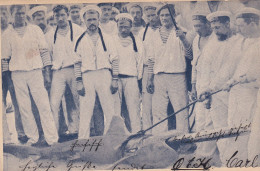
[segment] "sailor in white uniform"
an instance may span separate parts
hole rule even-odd
[[[132,133],[135,133],[141,130],[140,104],[140,94],[138,86],[138,80],[140,80],[142,76],[143,68],[143,45],[140,39],[135,39],[133,33],[129,30],[131,30],[133,19],[131,15],[126,13],[122,13],[118,15],[117,14],[116,19],[118,27],[118,35],[114,36],[115,43],[118,54],[119,60],[118,91],[115,95],[115,111],[117,115],[120,115],[121,113],[122,95],[124,94],[126,102],[127,108],[129,114]]]
[[[29,89],[39,111],[42,126],[46,141],[50,145],[58,141],[58,134],[51,110],[47,92],[44,86],[44,78],[47,84],[50,84],[50,74],[46,74],[43,79],[42,68],[46,70],[45,72],[49,73],[52,65],[46,41],[42,30],[37,26],[27,23],[25,19],[26,15],[26,7],[23,5],[12,5],[10,8],[11,14],[14,19],[13,25],[6,35],[6,37],[3,37],[5,44],[3,44],[2,53],[2,57],[5,59],[9,59],[9,69],[12,73],[12,78],[14,85],[17,99],[25,132],[29,139],[27,144],[32,144],[37,142],[39,137],[37,127],[33,115],[31,107],[31,102],[29,94]]]
[[[101,106],[104,112],[104,135],[106,134],[109,128],[112,118],[115,114],[114,106],[114,102],[112,93],[116,93],[118,88],[117,80],[118,76],[118,56],[115,48],[115,44],[111,36],[104,33],[99,27],[99,17],[102,13],[99,7],[92,5],[88,5],[81,10],[81,15],[85,22],[87,27],[87,29],[77,40],[75,47],[75,51],[77,55],[74,60],[75,66],[75,73],[77,81],[77,89],[80,96],[80,107],[81,105],[80,114],[79,139],[82,139],[90,137],[90,124],[93,113],[95,102],[96,92],[101,102]]]

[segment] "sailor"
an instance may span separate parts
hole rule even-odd
[[[134,35],[135,37],[139,36],[139,33],[143,33],[144,31],[144,27],[145,29],[146,24],[142,17],[143,17],[143,9],[141,5],[142,4],[136,3],[131,3],[127,4],[127,9],[128,13],[132,16],[134,20],[133,19],[133,23],[131,31]]]
[[[143,55],[143,45],[141,40],[135,38],[131,32],[132,25],[133,19],[131,15],[126,13],[122,13],[118,15],[117,14],[116,19],[118,27],[118,35],[114,36],[115,44],[117,51],[118,51],[119,63],[118,88],[118,93],[114,94],[115,100],[115,109],[116,115],[120,116],[121,112],[122,96],[124,95],[126,102],[127,109],[129,114],[130,122],[132,133],[135,133],[141,130],[140,104],[140,94],[138,86],[138,80],[140,80],[142,76],[142,72],[143,62],[142,63]]]
[[[44,80],[48,84],[47,88],[50,84],[50,74],[45,74],[44,79],[42,74],[42,67],[47,71],[44,72],[50,73],[50,69],[52,64],[48,50],[48,46],[42,31],[38,26],[32,25],[26,22],[26,7],[23,5],[12,5],[10,8],[11,14],[14,20],[13,24],[3,38],[4,42],[2,50],[2,54],[3,58],[9,60],[9,69],[12,73],[12,78],[18,103],[25,132],[29,139],[27,144],[31,145],[37,142],[39,137],[37,127],[32,113],[31,102],[29,94],[29,89],[39,111],[42,126],[46,141],[50,145],[58,141],[58,136],[51,110],[48,95],[44,85]]]
[[[174,5],[169,4],[162,7],[158,10],[157,14],[159,15],[162,27],[158,28],[152,36],[150,50],[148,65],[148,72],[149,72],[147,84],[147,93],[153,94],[152,101],[152,110],[153,120],[154,124],[158,122],[167,117],[167,106],[170,98],[173,107],[176,111],[184,107],[188,104],[187,88],[186,83],[185,70],[186,72],[185,52],[191,49],[191,45],[187,41],[187,40],[183,31],[179,29],[175,30],[168,7],[169,6],[172,14],[175,15]],[[176,116],[176,120],[177,130],[183,133],[188,132],[188,110],[185,110]],[[153,128],[153,134],[158,135],[168,130],[167,123],[165,122]]]
[[[100,16],[100,26],[99,26],[103,31],[104,33],[112,35],[118,34],[116,33],[117,29],[116,22],[110,20],[112,11],[112,3],[99,3],[98,6],[102,11],[102,14]]]
[[[119,14],[120,14],[120,12],[116,7],[112,7],[112,11],[110,20],[115,21],[115,17]]]
[[[206,57],[202,56],[199,58],[203,58],[203,62],[200,67],[203,68],[204,73],[209,73],[203,78],[207,81],[201,84],[200,91],[201,93],[197,95],[202,100],[209,94],[217,91],[222,89],[222,87],[233,75],[237,64],[240,60],[241,56],[242,36],[238,35],[233,35],[230,25],[231,17],[231,13],[228,11],[218,11],[208,15],[207,18],[210,22],[214,33],[215,38],[208,42],[207,47],[204,47],[204,54]],[[213,123],[213,129],[227,128],[228,126],[227,120],[228,116],[228,103],[229,93],[222,91],[209,97],[207,103],[207,108],[210,108],[209,113],[211,120]],[[227,159],[225,154],[226,148],[226,143],[227,139],[222,139],[217,141],[217,144],[220,155],[221,160],[223,165],[225,164]]]
[[[65,92],[66,84],[70,88],[75,106],[74,110],[70,114],[71,119],[67,126],[68,126],[68,131],[64,134],[71,135],[75,135],[78,133],[79,117],[79,97],[77,92],[77,88],[76,79],[74,73],[74,59],[75,55],[74,48],[74,44],[78,36],[82,34],[83,30],[81,27],[75,24],[68,20],[69,14],[68,7],[64,5],[55,5],[53,8],[54,17],[57,23],[57,26],[55,32],[54,30],[47,34],[46,37],[49,44],[53,62],[52,71],[53,69],[53,75],[51,87],[50,97],[50,101],[53,114],[55,122],[57,128],[59,128],[59,111],[62,98]]]
[[[48,27],[46,19],[47,12],[47,8],[46,6],[38,5],[40,6],[35,6],[31,8],[28,12],[28,16],[31,18],[31,22],[36,25],[37,25],[41,28],[45,35],[51,28],[52,27]]]
[[[205,51],[203,50],[213,36],[211,27],[209,22],[206,17],[209,13],[202,9],[194,10],[192,17],[192,22],[195,30],[197,34],[193,41],[193,45],[192,50],[193,50],[192,71],[192,99],[195,100],[197,99],[197,94],[201,94],[201,85],[205,84],[207,80],[203,80],[203,74],[204,74],[203,70],[204,68],[200,65],[203,60],[202,55],[203,57]],[[205,107],[206,101],[201,103],[197,103],[194,110],[195,118],[195,128],[196,132],[212,129],[212,122],[210,121],[209,110]],[[204,142],[198,143],[197,142],[196,157],[211,157],[216,152],[217,148],[216,142],[212,141],[208,142]]]
[[[260,11],[256,9],[247,7],[239,11],[236,15],[236,22],[240,31],[244,38],[242,57],[239,63],[236,68],[234,76],[230,79],[224,87],[225,90],[230,90],[228,112],[228,127],[239,127],[241,123],[242,125],[250,124],[253,120],[255,110],[257,97],[257,93],[259,88],[259,84],[256,84],[256,79],[260,77],[259,72],[260,63],[259,54],[260,39],[259,24]],[[249,145],[248,144],[249,134],[239,137],[235,142],[233,138],[229,141],[230,145],[228,149],[230,155],[231,155],[238,150],[237,156],[242,159],[247,159],[247,148],[240,149],[241,146],[245,147]],[[254,136],[253,134],[250,135]]]
[[[80,26],[84,29],[85,29],[85,25],[80,16],[80,11],[82,7],[82,5],[78,4],[73,4],[72,6],[71,4],[69,10],[70,16],[72,23],[76,24]]]
[[[57,24],[54,19],[53,13],[51,10],[49,13],[48,12],[46,16],[47,24],[53,28],[54,30],[56,28]]]
[[[18,139],[21,143],[25,143],[27,140],[28,139],[24,132],[23,126],[22,123],[21,116],[18,105],[15,93],[13,82],[11,78],[11,73],[8,68],[8,61],[6,60],[2,60],[2,90],[3,106],[3,110],[5,110],[3,114],[3,118],[5,118],[6,108],[5,108],[7,105],[7,95],[8,91],[9,91],[14,109],[15,121],[15,125],[18,137]],[[5,33],[7,32],[8,33],[10,28],[12,27],[12,26],[8,24],[9,20],[9,16],[10,17],[8,12],[7,7],[3,6],[0,7],[1,13],[1,38],[3,38]],[[2,49],[4,48],[3,46],[4,42],[2,39]]]
[[[112,118],[115,114],[114,107],[114,102],[112,93],[116,93],[118,86],[117,82],[118,72],[118,56],[115,49],[113,40],[110,35],[105,34],[99,27],[99,18],[102,12],[100,8],[96,6],[92,5],[88,5],[81,10],[81,15],[85,22],[87,27],[87,29],[77,40],[75,47],[75,51],[77,55],[74,61],[75,65],[75,72],[77,83],[77,90],[80,96],[80,116],[79,135],[79,139],[85,139],[90,137],[90,124],[93,113],[94,106],[95,102],[96,94],[97,93],[101,103],[101,106],[104,112],[104,135],[106,134],[109,128]],[[112,76],[110,71],[112,68]]]
[[[151,94],[146,91],[146,85],[148,77],[148,57],[147,59],[149,48],[149,44],[152,43],[151,40],[152,34],[158,29],[160,25],[160,21],[158,16],[156,12],[158,11],[156,10],[159,4],[153,3],[148,3],[142,7],[146,18],[147,20],[147,24],[142,34],[140,32],[140,38],[143,42],[144,48],[144,52],[143,67],[142,86],[142,129],[146,129],[152,126],[152,94]]]

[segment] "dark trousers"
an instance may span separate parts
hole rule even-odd
[[[2,73],[2,94],[3,102],[6,107],[7,104],[6,99],[8,91],[10,92],[10,94],[12,102],[14,108],[15,120],[15,125],[18,136],[19,137],[21,137],[25,135],[22,122],[20,113],[16,97],[14,87],[13,82],[11,78],[11,73],[10,71],[6,71]]]

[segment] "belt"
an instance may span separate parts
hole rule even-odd
[[[129,78],[134,77],[136,76],[132,76],[123,74],[119,74],[118,77],[121,78]]]

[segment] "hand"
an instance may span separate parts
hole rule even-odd
[[[211,95],[207,100],[205,104],[205,107],[206,109],[210,109],[211,107]]]
[[[200,96],[198,100],[201,102],[202,102],[208,98],[209,98],[210,92],[210,90],[207,90],[203,92],[200,94]]]
[[[82,80],[81,81],[77,81],[77,91],[80,96],[85,96],[85,90]]]
[[[51,77],[52,72],[49,66],[48,65],[45,69],[44,76],[44,85],[47,90],[50,90],[51,86],[51,80],[52,82]]]
[[[176,30],[176,36],[180,38],[180,39],[184,39],[185,38],[185,34],[181,29],[177,29],[179,30]]]
[[[146,85],[147,91],[148,93],[153,94],[154,92],[154,85],[153,80],[148,79],[147,86]]]
[[[246,76],[243,76],[239,78],[238,82],[242,84],[246,83],[250,83],[249,82]]]
[[[113,79],[110,87],[111,93],[114,94],[118,91],[118,80],[117,79]]]
[[[193,101],[197,99],[197,92],[195,86],[192,86],[191,97],[191,98]]]
[[[140,93],[142,94],[142,79],[138,80],[138,85]]]

